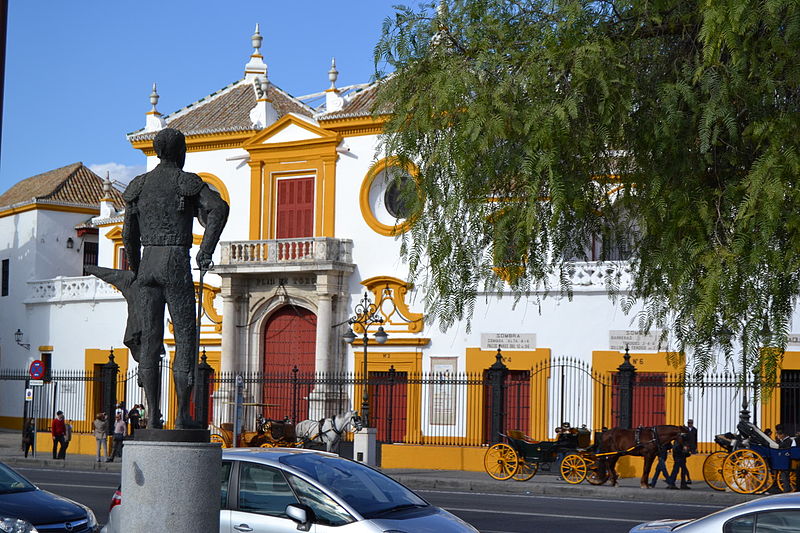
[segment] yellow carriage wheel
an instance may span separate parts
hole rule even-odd
[[[743,494],[756,494],[771,482],[772,476],[763,457],[754,451],[746,449],[733,451],[725,460],[722,469],[722,476],[727,486],[735,492]]]
[[[586,478],[587,472],[587,463],[585,459],[579,455],[574,453],[572,453],[565,456],[562,460],[560,470],[562,478],[570,484],[579,484]]]
[[[781,472],[776,472],[775,475],[777,485],[781,492],[794,492],[797,488],[797,472],[793,470],[789,472],[789,483],[790,487],[786,487],[784,477]]]
[[[279,444],[280,443],[270,441],[267,441],[263,443],[258,447],[269,448],[277,447]]]
[[[526,461],[524,459],[520,459],[518,469],[513,476],[514,481],[525,481],[529,480],[537,473],[539,464]]]
[[[210,442],[213,443],[220,443],[222,448],[228,448],[229,446],[225,440],[221,435],[217,434],[211,434],[210,437]]]
[[[507,444],[499,443],[490,447],[486,452],[484,458],[484,464],[486,472],[493,478],[499,480],[508,480],[515,474],[518,468],[519,462],[518,456],[513,448]]]
[[[724,491],[726,488],[726,483],[722,476],[723,464],[729,453],[722,451],[718,451],[711,454],[704,460],[702,472],[705,482],[713,489],[719,491]]]

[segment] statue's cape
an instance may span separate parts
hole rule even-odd
[[[123,342],[130,350],[134,359],[138,364],[141,345],[141,340],[142,330],[139,319],[140,311],[136,296],[138,292],[135,286],[136,275],[133,271],[127,270],[112,269],[98,266],[87,266],[85,271],[112,285],[118,289],[126,300],[128,309],[128,315],[125,333]]]

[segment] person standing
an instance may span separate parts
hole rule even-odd
[[[121,457],[123,442],[127,430],[127,426],[120,413],[116,413],[115,418],[113,438],[113,447],[111,455],[105,462],[113,462],[115,457]]]
[[[65,439],[66,429],[63,412],[61,410],[57,411],[56,416],[51,423],[51,433],[53,441],[53,459],[62,459],[62,456],[65,451]],[[58,449],[60,445],[60,450]]]
[[[66,420],[65,425],[64,444],[60,452],[59,457],[61,460],[65,459],[66,451],[70,443],[72,436],[72,432],[73,428],[72,425],[71,420]]]
[[[134,404],[128,414],[128,421],[130,425],[130,434],[132,438],[135,434],[135,430],[139,429],[140,425],[139,425],[141,414],[138,408],[138,404]]]
[[[101,462],[101,447],[103,452],[102,458],[108,458],[108,451],[106,429],[106,417],[105,413],[98,413],[93,422],[93,433],[96,440],[96,458],[97,462]]]
[[[780,449],[786,449],[790,448],[795,444],[794,439],[785,433],[783,424],[778,424],[775,428],[775,439],[778,443]],[[784,488],[784,492],[790,492],[794,490],[791,485],[790,474],[790,469],[782,470],[776,472],[781,478]],[[789,462],[791,468],[791,459]]]
[[[660,444],[658,448],[657,465],[654,475],[650,484],[650,488],[654,488],[660,475],[662,475],[667,484],[670,485],[670,478],[666,463],[668,453],[670,448],[669,444]]]
[[[23,428],[22,442],[24,457],[28,458],[28,453],[34,449],[35,433],[35,423],[33,419],[28,419]]]
[[[698,436],[698,431],[694,424],[693,418],[687,420],[688,433],[686,438],[687,450],[688,450],[687,457],[693,454],[697,454]],[[691,485],[692,481],[688,469],[686,469],[687,477],[686,484]]]

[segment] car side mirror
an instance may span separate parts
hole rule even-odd
[[[302,531],[309,531],[314,521],[315,515],[312,509],[307,505],[297,503],[299,504],[291,504],[287,505],[285,512],[289,518],[298,524],[297,530]]]

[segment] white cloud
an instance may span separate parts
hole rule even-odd
[[[100,164],[91,164],[87,167],[101,177],[105,178],[108,171],[112,182],[118,182],[121,184],[126,185],[135,177],[146,172],[146,168],[144,165],[140,166],[130,166],[118,163],[111,162]]]

